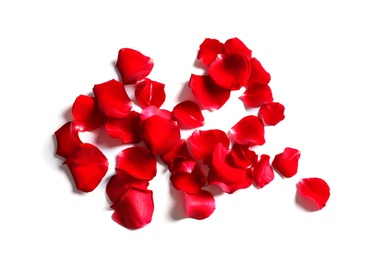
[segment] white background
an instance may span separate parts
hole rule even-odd
[[[389,135],[390,39],[389,35],[390,17],[387,1],[202,1],[63,1],[21,1],[0,2],[0,60],[1,170],[0,259],[7,259],[299,259],[389,259],[389,214]],[[114,66],[118,50],[124,47],[136,49],[154,59],[155,65],[149,78],[166,84],[167,101],[162,108],[171,109],[188,91],[183,89],[191,74],[200,72],[193,66],[199,45],[207,37],[223,41],[237,36],[249,47],[270,73],[274,99],[286,106],[286,119],[276,126],[265,129],[267,143],[258,151],[272,156],[289,146],[302,150],[298,174],[290,179],[282,179],[279,175],[267,186],[259,191],[253,187],[230,194],[216,197],[217,209],[208,219],[200,221],[192,219],[177,219],[178,212],[173,211],[175,191],[170,188],[169,175],[160,164],[158,176],[150,184],[154,192],[155,212],[152,222],[144,228],[133,232],[113,222],[105,194],[106,179],[113,174],[113,162],[106,177],[96,190],[88,194],[76,193],[59,157],[54,156],[55,144],[53,133],[69,119],[69,110],[77,95],[91,93],[93,85],[118,78]],[[302,177],[322,177],[331,186],[331,196],[326,207],[322,211],[308,212],[295,202],[296,184]],[[227,130],[247,112],[234,95],[221,111],[205,114],[207,124],[204,129],[217,127]],[[121,147],[105,147],[101,141],[99,145],[112,162]]]

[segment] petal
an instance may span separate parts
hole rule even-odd
[[[159,108],[164,102],[166,97],[165,90],[164,92],[165,84],[155,81],[154,81],[147,78],[142,81],[137,83],[135,86],[135,97],[139,104],[141,108],[144,108],[153,105]]]
[[[65,158],[67,158],[79,144],[83,143],[82,142],[79,137],[78,132],[76,128],[73,124],[72,122],[67,122],[56,131],[55,132],[55,136],[57,144],[56,153],[56,154]]]
[[[99,184],[105,175],[108,169],[108,160],[100,150],[95,146],[91,144],[87,143],[83,143],[76,147],[72,153],[64,162],[69,168],[75,183],[77,189],[84,192],[89,192],[94,190]]]
[[[251,65],[251,72],[246,84],[246,86],[249,86],[255,84],[253,83],[258,83],[266,85],[269,84],[269,83],[271,79],[270,74],[265,70],[260,62],[260,61],[255,58],[253,58],[249,60]]]
[[[272,91],[268,85],[260,84],[261,83],[256,83],[247,88],[240,98],[242,100],[246,107],[252,108],[256,108],[273,101]]]
[[[188,173],[192,172],[192,171],[197,163],[199,162],[197,161],[196,161],[188,159],[176,159],[170,164],[169,169],[169,170],[173,176],[174,175],[181,172]]]
[[[132,229],[137,229],[141,228],[145,226],[151,222],[154,210],[153,194],[151,190],[143,189],[139,189],[134,187],[130,187],[117,203],[113,204],[112,207],[115,211],[113,215],[113,219],[119,224],[127,228]]]
[[[181,139],[172,149],[172,150],[160,156],[161,160],[169,167],[177,160],[191,160],[193,159],[189,152],[187,144],[187,142],[185,139]]]
[[[177,144],[181,139],[180,129],[177,122],[156,115],[150,117],[143,121],[142,126],[141,138],[149,148],[153,154],[164,154],[172,150]]]
[[[167,119],[173,119],[172,114],[170,111],[163,109],[161,109],[153,105],[152,105],[143,109],[141,113],[141,121],[143,121],[148,118],[154,115],[157,115]]]
[[[255,187],[259,189],[262,188],[269,183],[274,179],[274,172],[270,164],[269,159],[270,161],[270,156],[263,153],[260,157],[259,161],[254,165],[253,169],[254,179],[254,183]]]
[[[74,124],[80,132],[86,131],[90,131],[98,128],[104,125],[106,118],[104,114],[100,111],[96,101],[94,97],[83,95],[79,95],[73,104],[72,109],[72,113],[74,120]]]
[[[197,193],[193,194],[187,193],[185,193],[186,217],[201,220],[206,218],[210,216],[214,211],[216,207],[215,200],[212,194],[204,190],[202,190]]]
[[[266,104],[262,105],[260,109],[259,110],[259,117],[263,122],[265,125],[274,126],[284,119],[285,117],[284,113],[285,109],[285,107],[281,104],[277,102],[273,102]]]
[[[194,95],[197,99],[203,108],[211,111],[220,109],[227,101],[230,96],[230,90],[221,87],[216,84],[210,76],[204,76],[196,75],[192,74],[189,81],[189,87],[191,88]]]
[[[98,105],[100,109],[106,116],[111,117],[115,117],[120,118],[124,117],[128,114],[131,109],[133,104],[127,94],[123,84],[120,82],[113,79],[102,84],[96,84],[93,89],[94,94],[95,94]]]
[[[198,193],[206,184],[206,179],[205,175],[198,164],[196,164],[192,170],[191,172],[179,172],[172,175],[171,174],[170,180],[172,184],[176,189],[181,190],[188,193]]]
[[[241,88],[246,82],[250,74],[250,64],[248,60],[244,55],[236,53],[230,54],[222,54],[217,56],[210,65],[208,69],[209,74],[216,84],[223,88],[231,90],[237,90]]]
[[[154,65],[153,61],[151,58],[144,55],[138,51],[128,48],[123,48],[119,50],[116,65],[116,67],[120,73],[123,84],[133,84],[149,75]]]
[[[252,51],[239,39],[236,37],[234,38],[228,39],[224,44],[224,46],[226,53],[239,53],[245,56],[249,59],[250,59],[252,55]]]
[[[178,121],[180,127],[186,129],[190,129],[200,127],[204,125],[205,124],[203,115],[198,105],[195,103],[191,101],[183,101],[175,106],[172,111],[172,114],[175,120]]]
[[[272,166],[278,173],[287,178],[289,178],[293,176],[297,173],[298,168],[298,164],[300,156],[300,151],[294,148],[286,147],[282,153],[275,155],[275,156],[272,162]]]
[[[319,210],[326,206],[326,204],[330,196],[330,189],[328,185],[323,179],[314,177],[312,178],[304,178],[300,180],[297,186],[298,190],[298,191],[302,196],[307,198],[313,200],[317,206],[318,211]]]
[[[116,138],[120,138],[124,144],[133,144],[137,143],[141,141],[140,132],[140,113],[134,111],[130,111],[128,115],[122,118],[109,118],[105,124],[105,128],[107,132],[111,137]]]
[[[251,166],[255,162],[257,162],[257,154],[253,151],[249,149],[249,145],[243,145],[236,143],[234,143],[227,157],[227,160],[234,166],[243,169],[245,169]]]
[[[198,52],[197,59],[201,59],[203,63],[207,66],[216,58],[218,54],[220,54],[224,52],[224,44],[222,44],[219,40],[215,39],[206,38],[202,43]]]
[[[157,168],[157,164],[155,156],[148,150],[142,147],[135,146],[124,149],[117,156],[117,162],[116,169],[123,170],[128,174],[138,179],[143,180],[152,180],[156,176]]]
[[[243,118],[235,125],[231,128],[230,133],[231,136],[234,141],[240,144],[247,145],[262,145],[265,143],[264,134],[264,126],[262,122],[258,117],[253,115],[250,115]]]

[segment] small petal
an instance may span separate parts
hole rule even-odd
[[[138,82],[135,86],[135,97],[139,104],[141,108],[145,108],[149,106],[153,105],[159,108],[165,101],[166,95],[164,90],[165,86],[165,84],[155,81],[154,81],[147,78],[142,81]]]
[[[285,117],[284,113],[285,109],[285,107],[281,104],[277,102],[270,102],[272,103],[265,104],[260,107],[259,112],[259,117],[263,122],[265,125],[274,126],[284,119]]]
[[[185,193],[186,217],[201,220],[209,217],[214,211],[216,207],[215,200],[212,194],[207,191],[203,190],[202,190],[197,193],[193,194],[187,193]]]
[[[198,193],[206,184],[206,179],[205,175],[199,166],[199,164],[196,164],[192,170],[191,172],[179,172],[172,175],[171,175],[170,179],[172,184],[176,189],[181,190],[187,193]]]
[[[167,119],[172,120],[173,118],[172,114],[170,111],[163,109],[161,109],[153,105],[152,105],[143,109],[141,113],[141,121],[143,121],[148,118],[154,115],[160,116]]]
[[[318,210],[319,210],[326,206],[326,204],[330,196],[330,189],[328,185],[323,179],[314,177],[315,178],[304,178],[300,180],[297,186],[298,190],[298,191],[302,196],[307,198],[313,200],[317,206]]]
[[[301,154],[300,151],[294,148],[286,147],[282,153],[275,155],[274,160],[273,158],[272,166],[276,171],[286,178],[289,178],[293,176],[297,173],[299,159]]]
[[[241,40],[236,37],[234,38],[228,39],[224,44],[224,48],[227,54],[228,53],[239,53],[245,56],[249,59],[252,57],[252,52]]]
[[[255,187],[259,189],[270,183],[274,178],[274,172],[269,161],[271,156],[264,154],[262,156],[261,154],[259,161],[254,165],[253,169],[254,179],[254,183]]]
[[[220,54],[224,52],[224,44],[222,44],[219,40],[215,39],[206,38],[200,46],[200,48],[198,52],[197,59],[200,59],[207,66],[216,58],[218,54]]]
[[[242,100],[246,107],[251,108],[256,108],[273,101],[272,91],[268,85],[261,84],[259,83],[255,83],[247,88],[240,98]]]
[[[178,121],[180,127],[186,129],[190,129],[200,127],[204,125],[204,118],[202,113],[198,105],[195,103],[191,101],[183,101],[175,106],[172,111],[172,114],[175,120]]]
[[[249,60],[251,65],[251,72],[246,84],[246,86],[249,86],[254,84],[257,83],[265,85],[269,84],[269,83],[271,79],[270,74],[265,70],[260,62],[260,61],[255,58],[253,58]]]
[[[72,113],[74,120],[74,124],[80,132],[86,131],[90,131],[98,128],[104,125],[106,118],[104,114],[100,111],[96,101],[94,97],[83,95],[79,95],[73,104],[72,109]]]
[[[264,126],[262,122],[258,117],[253,115],[250,115],[243,118],[235,125],[230,129],[230,134],[233,140],[238,143],[244,145],[262,145],[265,143],[264,134]]]
[[[130,111],[128,115],[122,118],[114,118],[112,117],[108,119],[105,125],[105,129],[110,136],[114,138],[120,138],[124,144],[133,144],[141,142],[140,131],[140,113],[134,111]]]
[[[79,137],[78,132],[76,128],[72,123],[73,122],[67,122],[56,131],[55,132],[55,136],[57,144],[56,153],[56,154],[65,158],[67,158],[79,144],[83,143],[82,142]]]

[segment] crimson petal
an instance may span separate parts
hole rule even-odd
[[[140,113],[134,111],[130,111],[126,117],[120,118],[109,118],[105,124],[105,128],[107,132],[111,137],[116,138],[120,138],[124,144],[133,144],[137,143],[141,141],[140,132]]]
[[[193,159],[189,152],[186,139],[181,139],[172,150],[160,156],[161,160],[169,167],[177,160],[191,160]]]
[[[255,164],[253,168],[254,178],[254,184],[256,188],[262,188],[266,185],[270,183],[274,178],[274,172],[269,161],[271,156],[264,154],[262,156],[261,154],[259,161]]]
[[[83,143],[82,142],[79,137],[78,132],[76,128],[73,124],[72,122],[67,122],[56,131],[55,132],[55,136],[57,144],[56,153],[56,154],[65,158],[67,158],[79,144]]]
[[[239,168],[245,169],[251,166],[252,166],[253,163],[257,161],[257,154],[253,151],[249,149],[249,145],[243,145],[236,143],[234,143],[229,153],[227,158],[231,164]]]
[[[86,131],[90,131],[98,128],[104,125],[106,118],[104,114],[100,111],[96,101],[94,97],[83,95],[79,95],[73,104],[72,109],[72,113],[74,120],[74,124],[80,132]]]
[[[206,38],[202,43],[198,52],[197,59],[200,59],[207,67],[217,56],[217,55],[224,52],[224,44],[222,44],[219,40],[215,39]]]
[[[241,40],[236,37],[234,38],[228,39],[224,44],[224,46],[226,53],[239,53],[247,57],[248,59],[251,58],[252,54],[252,52]]]
[[[173,119],[171,111],[165,109],[161,109],[153,105],[152,105],[143,109],[141,113],[141,121],[143,121],[148,118],[154,115],[157,115],[163,117],[167,119]]]
[[[201,220],[207,218],[214,212],[216,207],[215,200],[212,194],[207,191],[203,190],[202,190],[197,193],[193,194],[187,193],[185,193],[186,217]]]
[[[317,206],[318,210],[319,210],[326,206],[326,204],[330,196],[330,189],[328,185],[323,179],[314,177],[312,178],[304,178],[300,180],[297,186],[298,190],[298,191],[302,196],[307,198],[313,200]]]
[[[200,191],[206,184],[206,179],[205,175],[199,166],[199,164],[195,164],[191,172],[179,172],[172,175],[171,175],[170,179],[172,184],[176,189],[181,190],[188,193],[196,193]]]
[[[179,124],[179,126],[185,129],[190,129],[200,127],[204,125],[204,118],[200,109],[198,105],[195,103],[191,101],[183,101],[175,106],[172,111],[172,114],[175,120],[177,120]]]
[[[155,156],[148,150],[142,147],[134,146],[135,147],[130,147],[123,150],[117,155],[117,163],[116,168],[124,171],[128,174],[138,179],[143,180],[152,180],[156,175],[157,169]]]
[[[246,84],[246,86],[249,86],[255,83],[258,83],[266,85],[270,82],[271,78],[269,73],[265,70],[260,62],[260,61],[255,58],[253,58],[249,60],[249,61],[251,65],[251,72]]]
[[[286,147],[283,152],[276,155],[275,156],[272,162],[272,167],[279,173],[283,176],[287,178],[289,178],[293,176],[297,173],[299,159],[301,154],[300,151],[294,148]]]
[[[261,84],[259,83],[255,83],[247,88],[240,98],[242,100],[246,107],[252,108],[256,108],[273,101],[272,91],[268,85]]]
[[[259,110],[259,117],[263,122],[265,125],[274,126],[284,119],[285,117],[284,113],[285,107],[281,104],[277,102],[270,102],[272,103],[264,104]]]
[[[165,90],[164,92],[165,84],[145,78],[143,81],[139,82],[135,85],[135,97],[137,100],[141,108],[144,108],[153,105],[159,108],[164,102],[166,97]]]
[[[250,115],[243,118],[235,125],[230,129],[230,134],[233,140],[239,144],[248,145],[262,145],[265,143],[264,134],[264,126],[262,122],[258,117],[253,115]]]

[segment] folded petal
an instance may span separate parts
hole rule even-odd
[[[327,183],[323,179],[314,177],[312,178],[304,178],[300,180],[297,186],[298,191],[302,196],[307,198],[313,200],[317,206],[318,210],[319,210],[326,206],[326,204],[330,196],[330,189]]]
[[[236,37],[234,38],[228,39],[224,44],[224,48],[226,53],[239,53],[250,59],[252,55],[252,51],[239,39]]]
[[[205,175],[199,165],[200,164],[195,164],[191,172],[179,172],[172,175],[171,174],[170,180],[172,184],[176,189],[181,190],[187,193],[198,193],[206,184],[206,179]]]
[[[265,125],[274,126],[284,119],[285,117],[284,113],[285,109],[285,107],[281,104],[277,102],[272,102],[263,105],[260,107],[258,117],[262,120]]]
[[[56,150],[56,154],[65,158],[67,158],[79,144],[83,143],[82,142],[79,137],[77,128],[74,126],[72,122],[67,122],[56,131],[55,132],[55,136],[57,144]]]
[[[165,85],[165,84],[145,78],[143,81],[138,82],[135,86],[135,97],[139,104],[141,108],[144,108],[153,105],[159,108],[164,102],[166,97],[165,90],[164,91]]]
[[[186,217],[201,220],[209,217],[214,211],[216,207],[215,200],[212,194],[207,191],[203,190],[202,190],[197,193],[193,194],[187,193],[185,193]]]
[[[269,183],[274,179],[274,172],[270,164],[269,159],[270,161],[270,156],[263,153],[260,157],[259,161],[255,164],[253,168],[254,182],[255,187],[259,189],[262,188]]]
[[[178,123],[181,128],[187,129],[191,129],[203,126],[205,124],[203,115],[198,105],[195,103],[191,101],[184,101],[179,103],[173,108],[172,113],[172,114],[174,118]]]
[[[258,117],[253,115],[250,115],[243,118],[235,125],[230,129],[230,134],[233,140],[239,144],[246,145],[262,145],[265,143],[264,134],[264,126],[262,122]]]
[[[253,58],[249,60],[249,61],[251,65],[251,72],[249,77],[245,85],[248,86],[252,85],[255,83],[263,84],[264,85],[268,85],[271,79],[270,75],[263,67],[259,60],[255,58]]]
[[[197,59],[200,59],[207,66],[216,58],[218,54],[220,54],[224,52],[224,44],[219,41],[220,40],[214,39],[206,38],[202,43],[198,52]]]
[[[260,84],[261,83],[256,83],[254,84],[249,86],[245,91],[240,98],[242,100],[246,107],[252,108],[256,108],[273,101],[272,91],[268,85]]]
[[[227,157],[227,159],[233,166],[244,169],[248,168],[257,162],[257,154],[253,151],[249,149],[249,145],[243,145],[236,143],[234,143]]]
[[[74,124],[80,132],[86,131],[90,131],[98,128],[104,125],[106,118],[104,114],[100,111],[96,101],[94,97],[83,95],[79,95],[73,104],[72,109],[72,114],[74,119],[73,122]]]
[[[287,178],[289,178],[293,176],[297,173],[298,168],[298,164],[300,156],[300,151],[294,148],[286,147],[283,152],[276,155],[275,156],[272,162],[272,166],[278,173]]]
[[[134,146],[125,149],[120,152],[117,156],[116,167],[117,170],[121,170],[134,177],[141,180],[152,180],[156,176],[157,170],[157,164],[155,156],[148,150],[142,147]]]
[[[161,160],[169,167],[177,160],[193,160],[193,159],[189,152],[186,139],[181,139],[172,149],[172,150],[160,156]]]
[[[192,172],[192,171],[197,163],[199,162],[194,160],[188,159],[175,159],[168,167],[168,168],[172,175],[174,175],[181,172],[188,173]]]
[[[126,117],[120,118],[114,118],[112,117],[108,119],[105,125],[105,129],[110,136],[114,138],[120,138],[124,144],[133,144],[137,143],[141,141],[140,132],[140,127],[141,123],[140,118],[140,113],[134,111],[130,111]]]
[[[173,120],[172,112],[165,109],[161,109],[153,105],[152,105],[143,109],[141,113],[141,121],[143,121],[148,118],[154,115],[157,115],[167,119]]]

